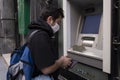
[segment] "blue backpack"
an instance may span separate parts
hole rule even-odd
[[[32,78],[32,74],[34,70],[34,62],[33,62],[30,50],[28,46],[28,43],[27,41],[24,45],[19,48],[14,50],[11,56],[10,62],[10,66],[8,68],[7,76],[7,80],[31,80]],[[36,30],[32,32],[29,37],[28,41],[30,40],[30,39],[33,35],[34,34],[39,30]]]

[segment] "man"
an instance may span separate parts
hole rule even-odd
[[[71,62],[71,58],[69,58],[65,56],[63,56],[58,59],[58,56],[55,55],[59,53],[54,53],[55,51],[51,41],[54,38],[52,38],[54,35],[59,29],[59,24],[60,22],[64,17],[63,11],[60,7],[59,9],[53,8],[44,8],[41,12],[40,18],[37,20],[33,22],[32,21],[30,25],[29,26],[30,32],[35,31],[33,30],[38,30],[32,37],[30,41],[29,45],[32,55],[35,65],[35,71],[33,75],[33,77],[39,76],[40,75],[45,74],[53,76],[54,80],[58,80],[56,75],[57,71],[60,67],[67,68],[69,65],[70,67]]]

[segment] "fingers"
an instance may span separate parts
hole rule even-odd
[[[72,61],[71,60],[73,59],[69,58],[66,58],[66,60],[64,60],[63,64],[64,68],[67,68],[71,65]]]
[[[71,65],[71,63],[68,63],[68,65],[66,65],[62,68],[65,69],[66,69],[70,67]]]
[[[70,58],[67,54],[65,57]]]
[[[69,67],[72,63],[72,59],[68,56],[61,56],[59,60],[63,63],[62,64],[61,67],[65,69]]]

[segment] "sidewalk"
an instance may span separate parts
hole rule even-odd
[[[6,75],[9,63],[10,58],[10,54],[4,54],[0,55],[0,80],[6,80]]]
[[[5,61],[7,64],[8,66],[10,63],[10,56],[11,54],[9,52],[8,54],[4,54],[2,55],[5,60]]]

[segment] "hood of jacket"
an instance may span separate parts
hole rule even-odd
[[[29,26],[28,27],[30,30],[35,29],[39,29],[44,31],[47,32],[50,37],[52,37],[54,35],[53,31],[51,27],[47,22],[40,18],[38,20],[31,22]]]

